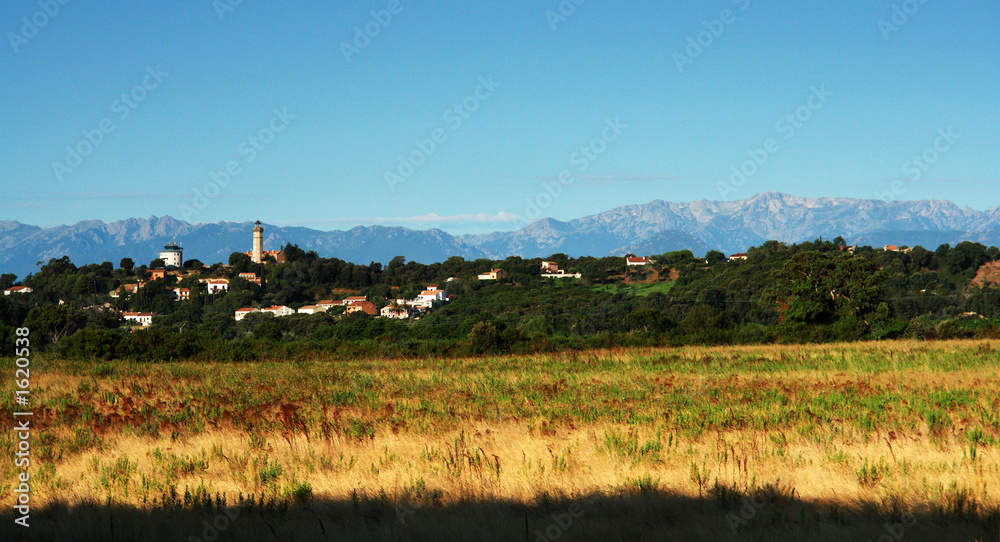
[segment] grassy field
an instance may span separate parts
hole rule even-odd
[[[620,291],[627,292],[628,295],[642,297],[646,297],[653,293],[661,293],[666,294],[671,290],[676,281],[670,281],[668,282],[636,283],[626,284],[615,284],[595,285],[594,288],[600,290],[613,294]]]
[[[3,540],[208,540],[217,527],[220,540],[886,540],[999,540],[1000,529],[1000,341],[926,343],[900,342],[831,345],[615,350],[532,356],[453,359],[370,359],[340,362],[229,364],[123,364],[34,359],[32,371],[32,528],[13,527],[8,507],[0,531]],[[12,460],[0,464],[0,496],[12,503],[17,473]],[[15,449],[12,414],[2,421],[4,449]],[[3,397],[13,397],[12,377],[3,383]],[[12,359],[2,364],[13,375]]]

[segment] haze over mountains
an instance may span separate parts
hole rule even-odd
[[[919,245],[932,249],[942,244],[966,240],[1000,246],[1000,207],[978,211],[941,200],[892,202],[843,198],[806,198],[768,191],[745,200],[723,202],[702,200],[682,204],[659,200],[641,205],[631,205],[564,222],[547,217],[514,231],[454,236],[438,229],[414,230],[402,227],[374,226],[327,232],[298,227],[265,226],[265,249],[277,250],[288,241],[326,257],[335,257],[358,263],[385,262],[400,254],[409,260],[430,263],[452,257],[502,259],[508,256],[542,257],[561,252],[573,256],[592,255],[655,254],[687,248],[700,256],[712,248],[727,253],[740,252],[769,240],[794,242],[842,236],[851,244],[879,246],[886,244]],[[250,250],[252,221],[192,224],[168,217],[134,218],[108,223],[97,220],[47,228],[0,220],[0,272],[14,272],[21,278],[38,269],[36,262],[68,255],[76,265],[109,261],[117,265],[122,257],[132,257],[138,266],[155,258],[164,244],[176,240],[184,247],[185,259],[198,259],[206,263],[226,262],[232,252]]]

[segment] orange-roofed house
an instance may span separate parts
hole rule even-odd
[[[27,293],[31,293],[32,291],[31,287],[21,286],[14,286],[4,290],[4,295],[8,296],[14,293],[18,293],[22,294]]]
[[[275,261],[277,263],[286,263],[286,258],[283,251],[277,250],[272,251],[262,251],[262,259],[266,259],[267,256],[271,256]],[[253,258],[253,251],[248,251],[243,253]]]
[[[357,312],[364,312],[372,316],[376,316],[379,313],[374,304],[368,301],[354,301],[346,305],[345,313],[349,314]]]
[[[235,320],[239,321],[243,319],[248,315],[252,313],[259,313],[260,311],[259,309],[252,307],[245,307],[235,311]]]

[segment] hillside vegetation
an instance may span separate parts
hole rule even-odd
[[[1000,260],[1000,250],[972,243],[895,252],[859,246],[852,254],[839,239],[787,246],[773,241],[749,251],[746,261],[729,261],[717,251],[700,260],[686,251],[656,255],[652,266],[626,268],[624,258],[569,258],[559,253],[548,258],[570,273],[581,272],[583,279],[540,278],[540,259],[466,260],[456,257],[429,266],[395,258],[388,264],[356,265],[286,245],[287,263],[255,265],[243,254],[234,253],[227,264],[202,268],[200,261],[115,299],[108,295],[123,285],[149,279],[147,266],[101,264],[77,267],[66,258],[51,260],[21,282],[34,292],[0,297],[0,335],[9,338],[18,325],[32,329],[34,345],[68,357],[154,361],[186,359],[247,361],[254,360],[304,359],[317,354],[341,356],[457,356],[479,353],[523,353],[631,346],[791,343],[907,338],[995,337],[1000,316],[1000,290],[990,282],[971,282],[977,271]],[[411,298],[433,282],[455,298],[407,321],[333,312],[276,318],[254,313],[237,323],[232,316],[239,307],[285,305],[295,308],[321,300],[362,294],[378,308],[397,298]],[[115,311],[156,312],[152,327],[135,333]],[[215,277],[230,279],[228,292],[209,295],[198,280]],[[478,281],[475,275],[491,268],[502,268],[508,275],[500,281]],[[190,288],[190,300],[175,301],[171,288]],[[262,285],[239,278],[239,272],[258,272]],[[3,275],[2,286],[12,285],[17,277]]]

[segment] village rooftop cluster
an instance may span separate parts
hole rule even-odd
[[[454,300],[457,296],[448,294],[437,284],[429,284],[413,299],[386,299],[390,302],[380,309],[372,301],[363,296],[350,296],[340,300],[328,299],[294,309],[284,304],[264,307],[243,307],[235,311],[234,320],[240,321],[252,314],[259,314],[280,317],[302,314],[324,313],[340,306],[344,315],[361,312],[374,317],[401,319],[418,318],[423,313],[432,309],[436,305]],[[164,246],[164,250],[159,253],[159,259],[163,261],[165,267],[148,269],[149,280],[124,285],[109,294],[114,298],[134,294],[151,281],[162,279],[169,275],[179,278],[198,273],[210,267],[203,265],[201,270],[183,271],[183,250],[176,242]],[[253,226],[253,249],[244,253],[256,264],[281,263],[287,261],[283,251],[263,251],[263,227],[259,221]],[[229,278],[197,278],[209,296],[229,291]],[[541,266],[542,276],[548,278],[582,278],[581,273],[570,273],[560,268],[556,262],[542,261]],[[121,312],[124,319],[140,327],[149,327],[157,313],[147,312]],[[491,269],[478,275],[478,280],[500,280],[506,277],[506,272],[501,269]],[[190,299],[191,293],[190,288],[179,287],[170,289],[175,300],[182,302]],[[253,272],[240,272],[237,277],[260,286],[263,279]],[[649,257],[629,257],[626,264],[631,267],[651,264]],[[8,290],[5,294],[25,291],[25,287],[15,287]],[[448,283],[456,278],[450,276]]]
[[[249,306],[240,308],[234,312],[235,321],[240,321],[252,314],[270,315],[280,317],[302,314],[326,313],[336,308],[336,313],[351,314],[360,312],[375,317],[402,319],[417,318],[437,305],[453,301],[457,296],[448,294],[437,284],[429,284],[413,299],[391,298],[371,300],[363,296],[350,296],[343,299],[325,299],[296,309],[285,305],[258,307]],[[163,266],[147,269],[148,279],[122,285],[108,294],[114,299],[135,294],[150,282],[171,276],[180,279],[194,276],[207,295],[229,292],[230,277],[201,277],[202,273],[212,268],[206,265],[184,266],[183,249],[176,243],[170,243],[158,254]],[[253,249],[244,253],[253,264],[286,263],[286,256],[281,250],[263,251],[263,227],[259,221],[253,226]],[[581,272],[572,273],[560,268],[556,261],[541,261],[540,275],[545,278],[564,279],[581,279]],[[118,312],[123,318],[138,327],[149,327],[157,314],[153,312]],[[503,269],[494,268],[477,275],[479,281],[497,281],[503,279],[508,275]],[[625,265],[631,269],[655,263],[647,256],[627,256]],[[169,290],[175,301],[182,302],[190,300],[192,292],[189,288],[179,286]],[[263,280],[256,272],[238,272],[238,278],[260,286]],[[4,295],[31,293],[32,289],[26,286],[13,286],[3,291]],[[727,257],[729,261],[747,260],[747,253],[736,253]],[[883,250],[907,252],[908,248],[886,245]],[[855,247],[839,247],[852,253]],[[228,264],[221,268],[232,269]],[[456,279],[450,276],[448,282]]]

